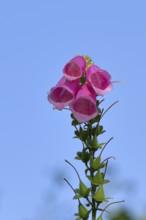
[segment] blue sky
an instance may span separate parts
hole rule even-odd
[[[65,0],[45,0],[39,1],[29,0],[0,0],[0,98],[1,102],[0,109],[0,213],[0,219],[7,220],[37,220],[38,216],[47,215],[53,220],[57,218],[52,211],[52,202],[45,208],[44,194],[48,191],[58,195],[55,209],[64,212],[69,207],[68,217],[64,214],[61,220],[67,220],[72,218],[72,206],[76,208],[76,203],[72,199],[72,193],[64,183],[61,188],[52,182],[54,170],[64,172],[75,186],[77,180],[68,166],[64,164],[64,158],[68,159],[80,169],[80,165],[73,160],[76,151],[80,149],[79,143],[73,139],[73,129],[70,125],[70,119],[68,111],[53,111],[51,104],[47,102],[47,93],[51,87],[55,85],[62,75],[62,69],[67,61],[77,54],[86,54],[92,57],[95,63],[109,72],[114,80],[122,80],[123,84],[115,84],[113,91],[105,96],[105,108],[117,99],[120,103],[108,113],[103,120],[103,124],[107,132],[102,138],[106,140],[114,135],[114,140],[107,149],[105,155],[115,155],[116,161],[111,164],[119,169],[117,178],[121,183],[127,179],[131,180],[136,186],[135,196],[127,196],[127,192],[119,188],[117,193],[115,192],[114,198],[121,199],[126,198],[125,205],[130,206],[135,212],[140,214],[144,213],[146,205],[146,190],[145,186],[146,176],[145,168],[146,164],[145,156],[146,152],[145,141],[146,107],[145,91],[146,71],[145,59],[146,55],[146,2],[142,0],[118,0],[103,1],[95,0],[88,1],[78,0],[71,1]],[[64,207],[64,211],[60,210],[60,203]],[[45,214],[42,212],[50,212]]]

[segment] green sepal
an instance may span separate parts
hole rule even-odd
[[[100,202],[107,201],[105,198],[105,196],[103,186],[100,186],[97,191],[93,197],[97,202]]]
[[[73,115],[72,113],[71,115],[70,115],[72,120],[72,124],[74,127],[80,124]]]
[[[86,144],[88,147],[88,148],[92,148],[92,141],[88,136]]]
[[[94,135],[93,139],[89,138],[87,138],[87,144],[88,148],[91,148],[97,150],[98,148],[98,144],[97,137]]]
[[[98,168],[99,169],[104,168],[106,165],[106,163],[101,163]]]
[[[93,124],[100,121],[101,117],[101,115],[99,114],[93,119],[89,121]]]
[[[87,219],[89,215],[90,211],[89,211],[84,207],[86,206],[84,206],[80,203],[78,207],[79,213],[79,217],[83,219]]]
[[[78,217],[74,220],[83,220],[79,217],[79,213],[75,213],[75,214],[73,215]]]
[[[100,148],[101,149],[103,145],[107,144],[104,142],[101,143],[98,143],[98,148]]]
[[[77,152],[77,156],[74,158],[78,160],[82,160],[82,152]]]
[[[105,179],[103,184],[106,184],[110,182],[108,179]]]
[[[91,161],[91,167],[95,170],[97,170],[98,169],[101,162],[101,157],[99,155],[96,159]]]
[[[100,164],[99,161],[101,160],[99,155],[94,161],[93,158],[90,157],[91,165],[91,166],[94,170],[98,170],[105,167],[106,165],[106,163],[101,162]]]
[[[79,129],[80,133],[80,138],[82,141],[86,141],[88,137],[89,133],[88,135],[88,130],[84,130],[80,125],[80,131]]]
[[[79,214],[77,213],[75,213],[74,216],[79,216]]]
[[[86,175],[86,176],[89,180],[90,181],[92,182],[92,177],[90,175]]]
[[[96,150],[100,148],[102,148],[102,146],[106,143],[98,143],[98,138],[97,140],[98,133],[97,135],[98,131],[97,132],[95,128],[93,128],[93,133],[95,133],[91,135],[93,135],[93,139],[92,139],[88,137],[86,140],[87,142],[86,143],[89,149],[90,148],[95,149]]]
[[[92,178],[91,182],[95,185],[100,185],[104,184],[104,180],[103,175],[99,170],[93,178]]]
[[[101,185],[109,183],[110,181],[107,179],[104,180],[104,177],[102,172],[101,174],[99,170],[93,178],[89,175],[86,175],[86,176],[89,180],[89,181],[93,183],[91,184],[97,185]]]
[[[87,188],[87,187],[81,180],[79,186],[80,193],[79,194],[84,197],[87,197],[89,195],[90,189],[91,188]]]
[[[87,163],[88,162],[90,158],[90,154],[87,152],[86,151],[84,148],[82,152],[77,152],[77,157],[76,155],[75,159],[80,160],[81,160],[85,163]]]
[[[74,132],[76,136],[74,137],[80,138],[80,132],[77,130],[74,131]]]
[[[99,144],[98,143],[96,133],[93,137],[92,146],[94,149],[98,149]]]
[[[75,200],[75,199],[79,199],[83,197],[80,195],[76,195],[72,198]]]
[[[90,158],[90,154],[88,152],[87,153],[85,149],[83,149],[82,156],[82,160],[85,164],[86,163],[88,162]]]
[[[80,194],[80,189],[76,188],[74,191],[78,194]]]
[[[104,127],[100,125],[99,127],[99,124],[96,128],[97,135],[100,135],[104,133],[106,131],[102,128]]]

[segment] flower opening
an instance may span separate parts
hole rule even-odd
[[[66,78],[67,79],[71,81],[74,80],[81,78],[81,77],[84,73],[86,65],[86,63],[85,59],[81,56],[77,56],[75,57],[66,64],[63,70],[64,74],[64,75]]]

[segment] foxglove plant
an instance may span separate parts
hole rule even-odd
[[[85,175],[90,184],[86,185],[82,180],[76,168],[69,161],[65,160],[68,164],[72,166],[78,176],[79,182],[78,188],[74,189],[67,179],[63,178],[69,185],[72,189],[75,195],[72,197],[78,201],[78,211],[75,215],[77,220],[88,220],[91,215],[92,220],[103,220],[103,214],[106,210],[108,206],[112,204],[118,202],[113,202],[106,205],[105,208],[101,208],[101,203],[108,202],[108,198],[105,195],[104,189],[104,185],[110,181],[106,177],[107,166],[109,159],[114,157],[102,158],[102,154],[105,149],[107,145],[112,139],[111,137],[107,142],[103,143],[99,143],[99,136],[105,132],[102,125],[100,123],[102,118],[105,114],[116,102],[111,105],[107,110],[100,108],[100,105],[103,100],[100,101],[99,97],[104,95],[108,92],[112,90],[112,83],[110,74],[108,72],[93,64],[92,60],[87,56],[76,56],[68,62],[63,69],[63,75],[57,85],[51,89],[48,95],[48,101],[54,105],[56,109],[61,110],[68,106],[71,113],[72,126],[75,128],[75,138],[77,138],[81,141],[82,145],[82,149],[76,154],[75,159],[81,161],[85,166]]]

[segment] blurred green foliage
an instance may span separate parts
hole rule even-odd
[[[111,217],[110,220],[134,220],[132,216],[125,210],[120,210],[119,212],[114,215],[114,217]]]

